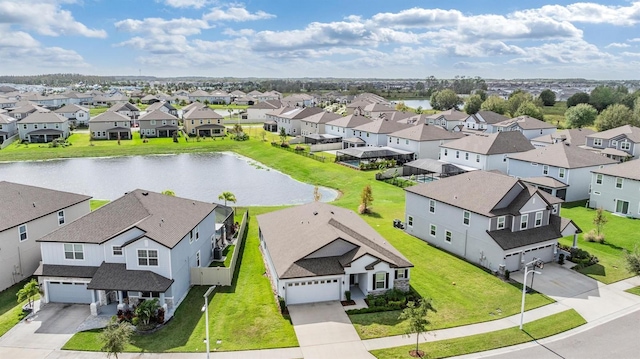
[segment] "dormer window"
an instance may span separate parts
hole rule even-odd
[[[596,138],[595,140],[594,138],[593,145],[596,146],[601,147],[602,145],[602,139],[598,138]]]
[[[523,214],[521,217],[520,229],[522,230],[527,229],[528,223],[528,214]]]
[[[498,230],[506,228],[505,227],[506,217],[504,216],[502,216],[497,218],[497,228]]]

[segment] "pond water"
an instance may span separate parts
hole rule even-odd
[[[236,197],[238,206],[302,204],[313,201],[314,186],[294,180],[289,176],[265,166],[248,158],[231,153],[204,153],[197,154],[159,155],[104,158],[82,158],[42,161],[14,162],[0,163],[0,180],[8,181],[89,195],[97,199],[113,200],[128,192],[138,188],[159,192],[171,189],[178,196],[208,202],[219,202],[218,197],[223,191],[231,191]],[[337,191],[320,187],[321,201],[332,201],[337,198]]]
[[[395,103],[404,102],[406,106],[410,107],[411,108],[416,109],[421,106],[423,110],[433,109],[432,108],[428,99],[424,99],[422,100],[398,100],[394,101]]]

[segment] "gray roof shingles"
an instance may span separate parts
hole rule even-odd
[[[594,166],[614,164],[616,161],[582,148],[562,143],[559,143],[535,149],[529,151],[511,155],[508,156],[511,159],[553,166],[561,168],[581,168]]]
[[[630,179],[640,181],[640,159],[625,162],[615,165],[609,166],[599,169],[593,170],[592,173],[602,174]]]
[[[445,143],[440,147],[488,155],[515,153],[528,151],[535,148],[526,137],[520,131],[507,131],[490,134],[477,134],[466,136],[462,138]]]
[[[166,292],[174,281],[150,271],[146,270],[127,270],[125,263],[103,263],[93,275],[91,282],[87,286],[88,289],[109,290],[144,291],[159,292]]]

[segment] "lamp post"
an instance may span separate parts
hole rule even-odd
[[[202,309],[205,313],[205,317],[206,339],[206,347],[207,359],[211,358],[210,357],[210,347],[209,328],[208,307],[208,296],[215,290],[216,286],[210,286],[203,296],[205,300],[205,304],[203,308]]]
[[[541,274],[541,272],[538,272],[532,269],[530,271],[529,268],[530,266],[537,267],[542,269],[544,264],[540,259],[534,258],[534,260],[525,264],[525,269],[523,281],[522,296],[521,309],[521,313],[520,324],[519,329],[522,330],[523,328],[525,301],[527,275],[531,272]]]

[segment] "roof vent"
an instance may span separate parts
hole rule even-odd
[[[314,211],[313,214],[316,215],[319,213],[316,211]]]
[[[147,196],[148,194],[148,192],[142,192],[143,197],[144,196]]]
[[[36,203],[34,202],[32,203],[33,207],[36,207]]]

